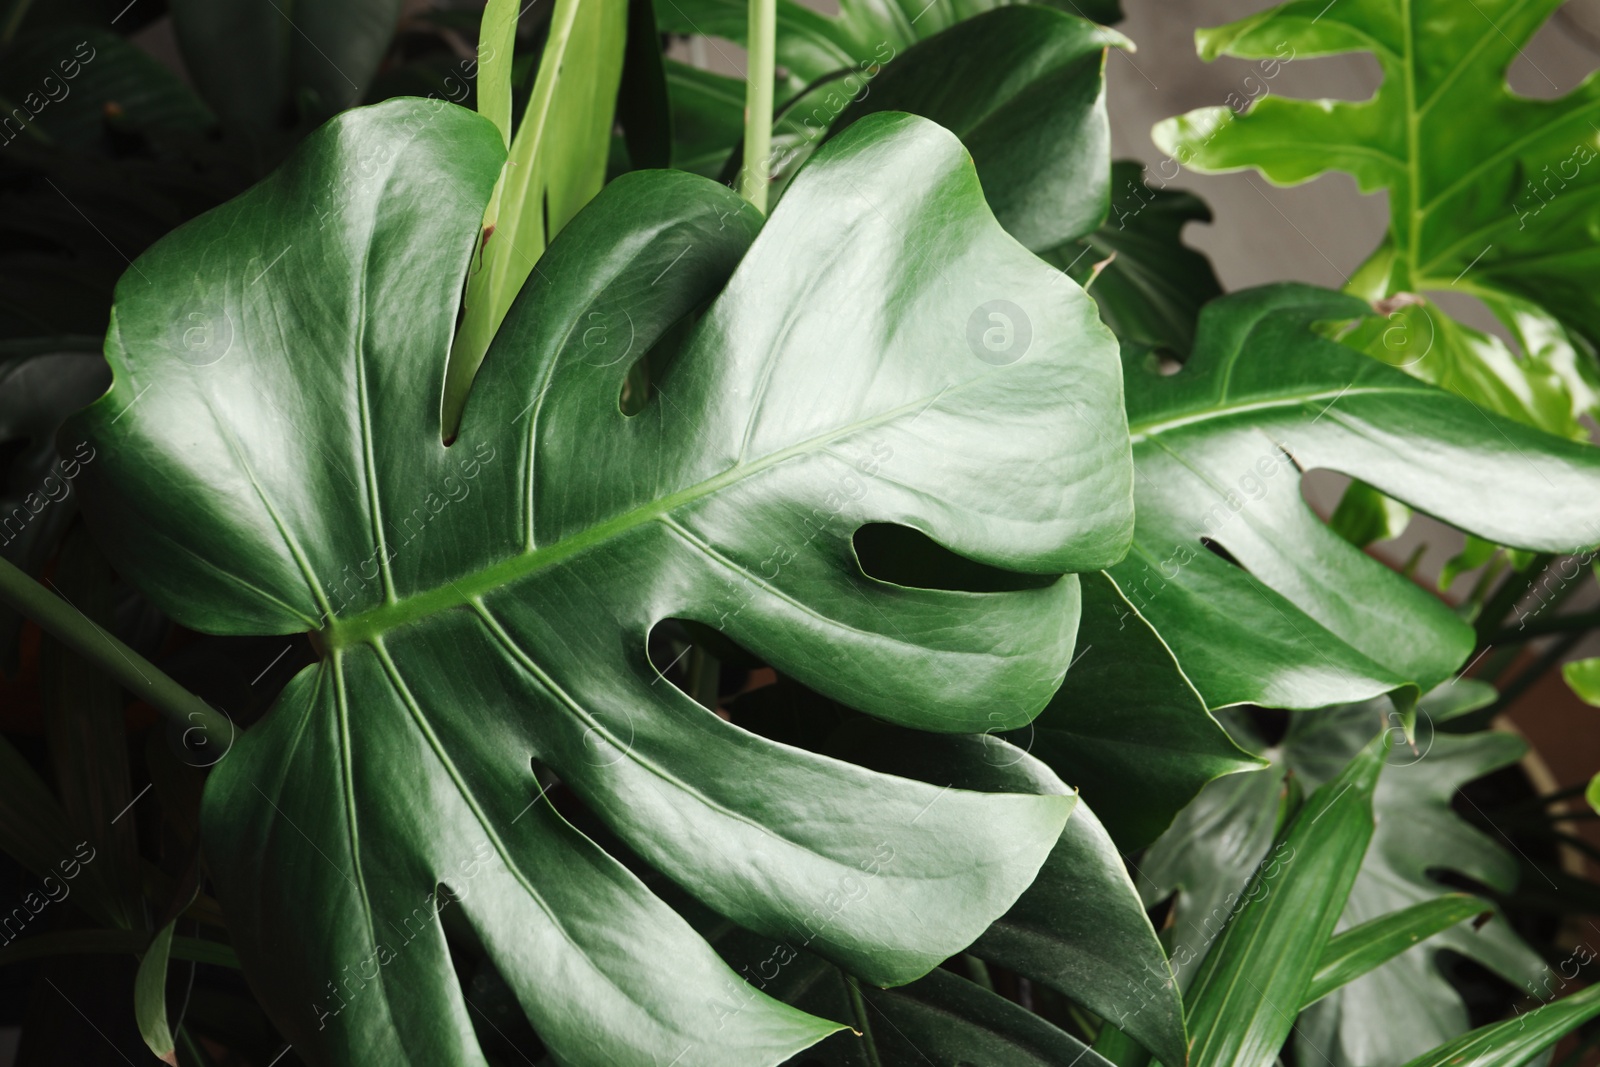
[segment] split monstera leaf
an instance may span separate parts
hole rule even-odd
[[[219,634],[311,632],[323,655],[216,767],[205,794],[204,837],[241,960],[278,1026],[313,1063],[482,1063],[445,934],[479,941],[559,1063],[774,1064],[840,1027],[757,993],[633,873],[550,807],[535,768],[559,777],[622,843],[702,903],[757,934],[794,943],[876,986],[907,984],[972,942],[1025,891],[1058,840],[1076,798],[1066,789],[989,793],[933,786],[767,740],[722,720],[662,681],[645,653],[651,627],[672,617],[714,626],[791,677],[878,718],[922,730],[964,734],[1024,726],[1052,697],[1071,659],[1081,594],[1076,576],[1120,559],[1132,530],[1132,475],[1115,344],[1083,292],[1000,230],[960,143],[930,122],[898,114],[867,117],[818,153],[756,238],[757,214],[717,184],[680,172],[644,172],[614,181],[547,249],[490,348],[453,441],[441,440],[441,394],[455,311],[479,222],[506,150],[493,124],[458,108],[403,100],[340,115],[265,183],[167,237],[121,281],[106,349],[116,382],[72,427],[99,448],[90,510],[118,567],[182,624]],[[906,587],[863,574],[851,538],[867,522],[905,525],[989,570],[1027,574],[996,593]],[[618,408],[625,374],[648,357],[654,392],[636,416]],[[981,342],[996,300],[1020,327],[1004,352]]]
[[[1360,51],[1374,55],[1385,77],[1374,97],[1363,101],[1310,101],[1266,95],[1240,115],[1225,107],[1204,108],[1157,125],[1154,139],[1186,166],[1209,173],[1254,167],[1277,184],[1296,184],[1336,169],[1351,174],[1363,192],[1388,190],[1392,224],[1383,244],[1351,280],[1350,289],[1370,299],[1451,290],[1480,298],[1524,350],[1517,360],[1501,341],[1451,322],[1432,304],[1403,306],[1395,328],[1410,335],[1404,352],[1373,350],[1423,378],[1452,388],[1492,411],[1579,438],[1574,417],[1595,410],[1597,377],[1592,352],[1600,333],[1592,292],[1600,276],[1600,253],[1593,238],[1600,221],[1600,135],[1593,123],[1600,86],[1592,77],[1563,98],[1542,101],[1514,93],[1505,81],[1509,67],[1562,0],[1356,0],[1328,6],[1324,0],[1294,0],[1227,25],[1197,32],[1201,57],[1306,58]]]

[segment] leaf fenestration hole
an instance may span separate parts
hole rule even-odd
[[[438,918],[479,1048],[489,1063],[514,1063],[526,1058],[536,1062],[547,1053],[546,1047],[524,1013],[514,991],[499,972],[466,914],[459,906],[459,898],[442,884],[438,889]]]
[[[947,591],[990,592],[1016,591],[1046,587],[1058,580],[1059,575],[1014,572],[970,559],[948,549],[921,531],[893,523],[870,523],[859,528],[852,537],[853,547],[863,574],[878,580],[905,587]]]

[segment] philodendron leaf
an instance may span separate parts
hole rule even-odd
[[[1170,651],[1108,575],[1082,576],[1083,600],[1076,660],[1064,684],[1035,722],[1007,736],[1012,743],[1040,758],[1083,793],[1123,852],[1132,852],[1156,838],[1210,780],[1265,765],[1238,747],[1213,717]]]
[[[1485,414],[1469,403],[1317,335],[1313,323],[1354,319],[1366,309],[1362,301],[1298,285],[1279,285],[1214,300],[1202,313],[1194,353],[1181,371],[1168,377],[1136,357],[1125,361],[1128,413],[1137,469],[1135,545],[1127,560],[1109,570],[1123,592],[1162,637],[1210,707],[1241,703],[1306,709],[1397,690],[1430,690],[1462,664],[1474,644],[1471,628],[1427,592],[1362,553],[1321,522],[1301,496],[1300,471],[1319,466],[1350,475],[1419,510],[1499,544],[1549,551],[1577,550],[1600,540],[1592,502],[1600,492],[1600,451]]]
[[[1182,1063],[1186,1055],[1182,1005],[1174,977],[1116,847],[1087,805],[1080,804],[1033,885],[971,948],[972,954],[1063,993],[1138,1041],[1164,1063]]]
[[[1200,307],[1223,292],[1206,256],[1181,242],[1182,231],[1189,222],[1211,222],[1211,210],[1192,193],[1152,187],[1145,179],[1140,163],[1120,160],[1111,167],[1111,207],[1108,218],[1089,236],[1048,256],[1081,283],[1088,284],[1103,318],[1123,343],[1163,349],[1181,359],[1189,354]]]
[[[1183,1062],[1185,1043],[1181,998],[1163,950],[1113,841],[1092,811],[1080,803],[1032,885],[969,949],[970,954],[1055,990],[1122,1029],[1165,1062]],[[1048,766],[1022,749],[988,735],[961,737],[914,734],[897,727],[877,724],[861,729],[842,728],[829,751],[882,770],[942,786],[990,791],[1050,791],[1056,787]],[[910,1035],[919,1043],[935,1035]]]
[[[818,79],[838,71],[882,63],[917,42],[986,11],[1011,4],[1015,0],[966,0],[932,4],[911,0],[841,0],[837,16],[824,15],[795,0],[776,0],[777,64],[788,73],[787,95],[793,96]],[[746,0],[656,0],[656,18],[662,32],[720,37],[742,45],[748,37]],[[1043,5],[1104,24],[1121,18],[1118,0],[1052,0]]]
[[[1132,480],[1112,342],[1086,297],[1004,234],[986,208],[971,162],[951,135],[909,115],[865,119],[818,155],[749,247],[755,214],[724,187],[684,172],[644,171],[619,178],[559,234],[509,314],[479,373],[454,444],[442,444],[439,399],[460,282],[505,149],[492,123],[459,109],[401,100],[337,117],[264,184],[164,239],[122,283],[107,348],[116,385],[74,423],[103,452],[93,507],[120,569],[185,626],[223,634],[311,631],[323,652],[211,774],[203,833],[241,959],[284,1035],[314,1063],[481,1063],[438,913],[443,907],[480,941],[556,1059],[575,1064],[679,1057],[679,1064],[775,1063],[836,1028],[754,993],[636,877],[543,804],[531,760],[554,772],[632,850],[718,912],[767,937],[798,940],[874,984],[910,982],[970,942],[1023,892],[1061,833],[1072,798],[944,790],[782,745],[738,729],[662,682],[645,654],[650,628],[671,617],[712,625],[777,668],[876,717],[940,732],[1019,727],[1046,703],[1070,662],[1079,595],[1073,572],[1105,566],[1126,550]],[[851,534],[868,521],[908,525],[980,565],[1037,576],[992,594],[907,587],[867,578],[854,561]],[[206,367],[185,361],[171,333],[189,309],[229,325],[232,348]],[[968,337],[975,313],[1003,298],[1032,319],[1005,358]],[[631,363],[649,352],[654,393],[639,414],[623,415],[618,398]],[[847,877],[872,888],[847,908],[835,888]],[[347,173],[352,159],[385,160],[370,181]],[[1091,406],[1095,421],[1063,417],[1067,396]]]
[[[1593,78],[1557,101],[1538,100],[1512,92],[1505,79],[1510,65],[1563,0],[1364,0],[1327,5],[1324,0],[1294,0],[1224,26],[1197,32],[1201,57],[1304,58],[1364,51],[1375,56],[1385,78],[1370,100],[1357,101],[1300,100],[1269,94],[1240,115],[1226,107],[1205,108],[1157,125],[1156,142],[1185,166],[1212,173],[1254,167],[1277,184],[1295,184],[1334,170],[1351,173],[1363,192],[1387,190],[1392,220],[1384,244],[1351,283],[1368,298],[1453,289],[1480,296],[1523,343],[1526,381],[1517,391],[1554,389],[1566,410],[1546,428],[1556,432],[1593,403],[1594,371],[1573,368],[1573,352],[1550,353],[1539,339],[1564,326],[1593,342],[1600,341],[1600,313],[1591,295],[1600,279],[1600,255],[1590,231],[1600,223],[1600,140],[1591,124],[1600,86]],[[1430,356],[1442,374],[1515,378],[1501,356],[1465,339]]]

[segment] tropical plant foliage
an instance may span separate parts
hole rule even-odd
[[[0,153],[15,249],[0,253],[0,434],[6,717],[0,724],[0,845],[20,876],[0,964],[32,989],[20,1062],[255,1064],[1191,1065],[1528,1063],[1600,1014],[1587,959],[1548,920],[1600,911],[1600,894],[1556,862],[1573,813],[1517,776],[1523,741],[1488,724],[1600,619],[1558,611],[1600,543],[1600,455],[1586,441],[1595,399],[1590,91],[1530,102],[1505,88],[1505,68],[1557,5],[1409,0],[1294,1],[1198,37],[1205,58],[1374,53],[1386,80],[1369,102],[1258,101],[1163,122],[1156,141],[1196,170],[1256,168],[1282,184],[1341,169],[1391,198],[1390,233],[1342,294],[1289,283],[1229,294],[1181,233],[1209,209],[1111,156],[1105,71],[1118,5],[847,0],[830,16],[789,0],[569,0],[418,12],[392,1],[170,3],[187,81],[124,36],[148,19],[77,0],[55,12],[0,2],[0,95],[26,119]],[[1444,582],[1488,564],[1459,610],[1358,548],[1398,533],[1414,508],[1469,535]],[[745,80],[682,63],[680,35],[749,46]],[[1486,302],[1507,340],[1450,321],[1427,296],[1455,288]],[[1300,490],[1313,467],[1355,479],[1335,515],[1319,517]],[[1523,674],[1491,648],[1561,633]],[[1573,690],[1594,697],[1594,660],[1565,666]]]

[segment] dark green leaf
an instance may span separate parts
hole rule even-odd
[[[130,929],[145,927],[137,833],[138,813],[130,809],[133,802],[122,691],[118,683],[78,652],[47,633],[42,636],[39,665],[48,746],[63,807],[78,833],[98,856],[93,873],[105,891],[104,901],[114,925]],[[67,533],[59,555],[56,576],[49,584],[92,629],[104,634],[114,626],[111,569],[80,523]]]
[[[717,911],[768,937],[796,939],[874,982],[908,982],[970,942],[1021,895],[1061,833],[1070,799],[938,789],[769,742],[727,723],[659,680],[644,654],[650,628],[668,617],[711,624],[782,671],[880,718],[947,733],[1022,726],[1049,700],[1070,660],[1079,598],[1074,572],[1105,566],[1127,545],[1131,480],[1111,340],[1086,297],[1016,245],[988,214],[972,165],[951,135],[909,115],[864,119],[813,159],[746,256],[751,214],[726,188],[677,171],[624,175],[559,234],[495,340],[452,446],[442,445],[439,402],[456,298],[503,148],[492,123],[464,111],[403,101],[341,115],[261,187],[166,238],[122,283],[110,349],[117,385],[75,424],[105,448],[94,500],[119,568],[184,625],[215,632],[314,632],[326,658],[297,677],[208,780],[203,835],[241,957],[285,1037],[325,1062],[468,1063],[473,1038],[437,912],[451,906],[484,945],[553,1055],[573,1064],[692,1051],[703,1063],[775,1062],[834,1028],[753,993],[634,876],[542,803],[531,759],[557,774],[627,846]],[[907,588],[863,577],[850,550],[854,528],[869,521],[903,523],[984,566],[1046,576],[1006,593]],[[701,320],[682,334],[644,412],[625,417],[617,402],[630,362],[726,285]],[[1031,343],[1004,363],[966,337],[976,302],[1004,297],[1032,316]],[[170,331],[190,307],[231,325],[232,346],[204,367],[184,357]],[[871,876],[871,893],[844,909],[835,886]],[[1061,418],[1066,395],[1094,405],[1097,423]],[[347,172],[362,157],[386,160],[369,181]]]
[[[906,987],[887,990],[861,988],[871,1039],[882,1067],[959,1067],[966,1064],[981,1064],[987,1067],[1111,1067],[1107,1062],[1082,1043],[1027,1010],[949,972],[941,969]],[[842,1046],[846,1039],[838,1036],[832,1043]]]
[[[1512,1019],[1482,1027],[1456,1040],[1432,1050],[1408,1062],[1404,1067],[1452,1067],[1469,1064],[1473,1067],[1519,1067],[1532,1061],[1535,1056],[1600,1012],[1600,986],[1592,986],[1556,1002],[1548,1004]]]
[[[1473,632],[1447,606],[1346,542],[1321,522],[1300,495],[1300,471],[1321,466],[1357,477],[1401,502],[1497,543],[1551,551],[1576,550],[1600,539],[1591,501],[1600,495],[1600,452],[1486,414],[1469,403],[1314,334],[1311,324],[1360,316],[1366,307],[1355,299],[1289,284],[1235,294],[1213,302],[1203,311],[1194,354],[1178,374],[1167,376],[1133,358],[1126,365],[1127,404],[1137,466],[1135,547],[1110,573],[1171,649],[1210,707],[1245,702],[1306,709],[1404,688],[1413,695],[1448,678],[1473,648]]]
[[[1043,252],[1091,232],[1105,220],[1109,199],[1110,138],[1105,105],[1103,69],[1107,47],[1132,47],[1120,33],[1046,7],[1020,4],[981,13],[908,48],[876,76],[869,89],[839,115],[835,128],[843,128],[865,115],[886,111],[905,111],[928,117],[956,134],[974,158],[988,203],[1002,225],[1027,248]]]
[[[665,71],[672,114],[672,166],[711,178],[720,176],[735,144],[741,139],[744,101],[744,86],[741,80],[710,73],[667,58]]]
[[[91,26],[55,26],[21,36],[5,53],[0,68],[0,96],[12,104],[2,136],[7,143],[17,134],[18,116],[33,116],[23,134],[40,133],[56,146],[83,151],[99,150],[106,142],[111,114],[118,129],[198,132],[215,122],[207,109],[177,75],[134,44],[112,32]]]
[[[1419,903],[1363,923],[1335,936],[1324,949],[1312,982],[1303,999],[1303,1004],[1308,1005],[1392,959],[1424,940],[1488,910],[1488,906],[1481,899],[1463,894],[1454,894]]]
[[[660,39],[651,0],[629,0],[627,38],[616,112],[618,123],[622,126],[632,168],[663,168],[671,165],[674,139],[671,107]]]
[[[1111,206],[1109,217],[1088,238],[1053,253],[1050,258],[1084,285],[1093,277],[1091,292],[1103,319],[1124,343],[1163,348],[1182,359],[1190,351],[1200,307],[1223,292],[1207,257],[1181,242],[1183,229],[1189,222],[1211,222],[1211,210],[1193,194],[1150,186],[1140,163],[1121,161],[1112,164],[1110,188]],[[1094,270],[1110,258],[1096,276]]]
[[[1082,576],[1083,598],[1078,657],[1064,684],[1038,719],[1007,739],[1047,763],[1085,795],[1122,851],[1131,852],[1155,839],[1211,779],[1264,765],[1236,745],[1212,716],[1166,646],[1107,575]]]
[[[916,0],[841,0],[837,17],[826,16],[794,0],[777,0],[777,63],[788,74],[788,94],[798,93],[811,83],[839,71],[854,68],[862,70],[885,63],[911,45],[991,9],[1006,6],[1012,0],[965,0],[930,4]],[[655,0],[657,21],[665,32],[721,37],[742,46],[748,37],[746,0]],[[1045,6],[1103,23],[1115,21],[1122,16],[1117,0],[1053,0]]]
[[[13,942],[0,951],[0,966],[60,955],[131,955],[144,951],[150,943],[150,935],[143,931],[100,929],[55,932],[36,935]],[[237,969],[241,965],[229,945],[192,937],[176,936],[171,939],[170,957]]]
[[[1192,1067],[1267,1067],[1276,1061],[1317,967],[1319,953],[1333,932],[1373,832],[1373,796],[1387,749],[1386,737],[1361,751],[1338,777],[1311,794],[1269,856],[1258,866],[1217,941],[1209,948],[1185,997]]]
[[[1078,804],[1058,844],[1028,892],[971,947],[975,955],[1060,992],[1141,1043],[1165,1063],[1183,1063],[1186,1053],[1182,1004],[1172,972],[1114,844],[1086,804]],[[991,759],[1003,749],[991,749]]]
[[[213,109],[226,121],[266,128],[281,123],[291,106],[305,106],[313,116],[328,116],[359,101],[393,39],[402,12],[402,0],[348,0],[338,3],[293,3],[283,0],[171,0],[170,9],[185,68]]]

